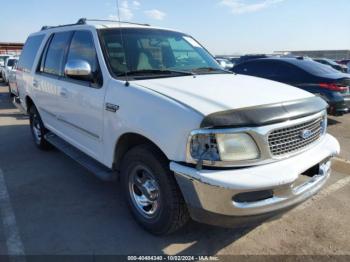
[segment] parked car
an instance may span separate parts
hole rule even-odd
[[[266,59],[262,59],[249,61],[241,64],[233,68],[234,73],[260,77],[284,83],[298,87],[321,97],[329,104],[329,113],[335,115],[343,114],[349,111],[350,103],[350,95],[349,91],[350,81],[350,77],[348,74],[344,74],[332,68],[313,61],[301,59],[289,58],[270,58]]]
[[[347,73],[350,73],[350,59],[346,59],[344,60],[338,61],[336,62],[347,67]]]
[[[6,59],[11,56],[7,55],[2,55],[1,53],[0,58],[0,76],[2,79],[2,74],[5,64]]]
[[[345,59],[343,60],[339,60],[335,61],[339,64],[346,65],[350,62],[350,59]]]
[[[233,65],[237,64],[238,60],[239,62],[240,57],[232,56],[227,57],[225,58],[228,59]]]
[[[15,64],[18,59],[17,57],[9,57],[5,60],[5,64],[4,67],[2,71],[2,77],[4,82],[8,84],[9,79],[9,75],[11,71],[12,71]]]
[[[9,93],[11,97],[19,95],[17,87],[16,79],[16,75],[17,65],[18,60],[15,60],[15,62],[13,68],[9,71],[8,75],[8,79]]]
[[[244,225],[259,223],[270,217],[284,212],[309,198],[322,188],[330,175],[331,158],[339,153],[339,145],[336,139],[327,133],[326,102],[312,94],[288,85],[257,78],[232,74],[222,69],[215,60],[194,38],[185,33],[138,24],[80,19],[78,24],[46,28],[29,36],[19,61],[16,76],[20,96],[14,101],[29,114],[31,130],[36,147],[47,150],[51,144],[63,151],[105,181],[120,178],[122,190],[132,214],[141,226],[152,233],[158,235],[170,233],[182,227],[190,217],[201,222],[223,226]]]
[[[223,69],[228,70],[232,69],[234,65],[230,60],[223,58],[216,58],[216,60],[220,65]]]
[[[314,58],[313,60],[317,62],[321,63],[325,65],[327,65],[341,72],[346,73],[347,73],[348,68],[347,67],[347,66],[339,64],[334,61],[330,59],[322,58]]]

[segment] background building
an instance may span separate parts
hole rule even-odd
[[[21,52],[23,48],[23,43],[8,43],[0,42],[0,54],[4,54],[19,55]]]
[[[276,54],[289,54],[297,56],[306,56],[314,58],[327,58],[331,59],[336,60],[350,59],[350,50],[311,50],[309,51],[277,51],[273,53]]]

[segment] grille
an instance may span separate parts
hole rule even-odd
[[[321,117],[316,119],[300,124],[286,128],[278,129],[274,131],[268,136],[268,140],[271,153],[275,156],[282,156],[286,154],[296,153],[301,150],[317,141],[321,136],[323,132],[323,117]],[[307,135],[303,133],[307,131]]]

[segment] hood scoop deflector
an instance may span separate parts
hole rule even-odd
[[[326,109],[329,105],[321,98],[316,96],[309,98],[287,102],[278,103],[238,109],[223,111],[211,114],[204,118],[201,124],[201,128],[207,128],[236,127],[234,128],[243,127],[253,127],[262,126],[299,118],[314,114]]]

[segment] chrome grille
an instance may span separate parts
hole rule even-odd
[[[324,117],[319,117],[319,118],[300,124],[285,128],[278,129],[272,132],[268,137],[269,146],[272,156],[282,156],[286,154],[296,153],[296,152],[301,150],[317,141],[322,135],[323,131],[323,125]],[[307,131],[307,136],[305,135]]]

